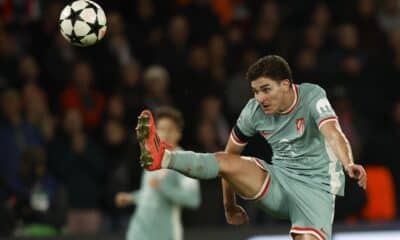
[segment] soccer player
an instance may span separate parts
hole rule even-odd
[[[190,178],[171,170],[165,169],[153,172],[145,171],[143,174],[140,190],[130,193],[121,192],[117,194],[115,200],[117,206],[122,207],[131,204],[136,203],[136,210],[130,222],[126,238],[129,240],[152,240],[156,239],[177,240],[183,239],[183,233],[181,221],[181,207],[196,208],[200,205],[200,192],[198,180]],[[168,141],[171,145],[172,149],[179,149],[179,142],[181,138],[183,127],[183,119],[180,112],[172,108],[166,107],[158,109],[156,113],[157,125],[157,133],[161,140]]]
[[[140,159],[142,166],[149,170],[165,168],[173,169],[193,178],[208,179],[222,176],[225,213],[228,224],[240,225],[248,222],[248,217],[244,209],[236,203],[236,194],[245,199],[254,200],[257,205],[273,216],[289,219],[292,225],[289,231],[294,240],[327,240],[331,238],[335,199],[335,195],[343,195],[344,189],[344,168],[347,174],[358,181],[359,186],[365,189],[367,178],[364,168],[360,165],[354,163],[351,148],[347,139],[341,130],[337,117],[328,100],[325,91],[317,85],[305,83],[298,85],[293,83],[290,67],[284,59],[273,54],[262,58],[249,67],[246,77],[254,93],[254,98],[250,99],[242,111],[232,131],[224,152],[212,153],[198,153],[187,151],[169,151],[167,144],[159,139],[155,131],[154,122],[151,112],[144,110],[138,118],[137,132],[142,154]],[[273,149],[272,165],[255,158],[240,156],[249,138],[260,133],[269,143]]]

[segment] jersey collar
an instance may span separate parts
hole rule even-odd
[[[292,84],[292,87],[294,91],[295,96],[294,100],[292,104],[288,109],[288,111],[287,109],[286,111],[279,113],[284,115],[289,114],[293,112],[297,105],[299,100],[298,85],[294,84]]]

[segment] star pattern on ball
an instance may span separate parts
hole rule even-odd
[[[91,30],[90,31],[87,35],[94,33],[98,39],[99,30],[103,27],[103,26],[99,24],[99,23],[97,16],[95,22],[93,23],[91,23],[87,22],[87,23],[90,27]],[[90,4],[87,8],[90,8],[94,10],[96,14],[96,17],[97,15],[98,13],[98,8],[91,3]]]
[[[71,9],[71,13],[69,17],[69,19],[71,19],[73,27],[75,25],[76,21],[81,20],[79,21],[84,21],[80,15],[80,14],[84,9],[84,8],[77,11],[74,11],[72,7]]]
[[[71,12],[69,17],[67,17],[71,20],[72,26],[75,26],[77,20],[78,21],[84,21],[80,15],[81,13],[85,8],[79,9],[81,10],[74,11],[74,10],[71,6]],[[73,30],[71,34],[66,34],[70,39],[71,43],[74,45],[80,46],[82,45],[81,40],[85,37],[83,36],[77,36],[74,30]]]
[[[86,36],[78,36],[75,34],[75,30],[74,32],[73,30],[71,35],[67,35],[70,39],[71,43],[75,45],[81,46],[82,44],[81,40]]]
[[[64,8],[60,17],[59,22],[60,30],[63,36],[73,45],[77,46],[84,47],[92,45],[100,40],[104,36],[106,29],[106,21],[104,12],[102,8],[96,4],[88,0],[84,0],[85,4],[80,3],[74,5],[76,1],[68,5]],[[104,21],[103,25],[100,21]],[[101,15],[99,19],[99,14]],[[73,5],[75,9],[72,7]]]

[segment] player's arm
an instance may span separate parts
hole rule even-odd
[[[199,207],[201,201],[199,185],[198,181],[193,179],[185,179],[185,184],[182,183],[183,179],[178,178],[188,178],[185,176],[176,175],[172,174],[169,174],[161,180],[158,178],[154,178],[158,180],[158,184],[157,188],[159,189],[160,193],[164,195],[168,199],[172,202],[181,205],[185,207],[192,208],[194,209]],[[181,183],[177,182],[180,181]]]
[[[318,127],[321,133],[324,137],[332,150],[334,155],[340,160],[349,176],[358,180],[358,184],[365,189],[367,180],[366,173],[364,169],[361,165],[354,164],[352,152],[350,144],[346,137],[342,131],[337,118],[336,114],[331,106],[330,102],[327,98],[326,93],[321,87],[314,87],[310,93],[312,97],[309,103],[311,116],[314,120]]]
[[[231,186],[229,184],[224,178],[221,178],[222,182],[223,197],[223,201],[225,209],[231,206],[237,205],[236,204],[236,198],[235,193]],[[237,155],[241,154],[245,146],[246,145],[240,145],[236,143],[232,140],[232,135],[229,139],[227,144],[225,148],[225,152]]]
[[[236,202],[236,196],[235,192],[228,182],[222,177],[221,179],[222,183],[223,199],[225,213],[226,219],[229,224],[235,225],[239,225],[248,223],[249,219],[245,210],[240,206]],[[226,146],[225,151],[232,154],[240,155],[242,152],[246,144],[245,139],[247,138],[243,135],[241,133],[237,126],[233,130]],[[236,136],[239,135],[240,137]]]
[[[135,198],[136,200],[139,194],[140,194],[140,190],[136,190],[138,191],[128,192],[118,192],[115,197],[114,201],[116,206],[122,208],[120,207],[125,207],[131,205],[135,203]]]
[[[327,121],[320,126],[320,130],[326,140],[337,158],[341,161],[347,173],[350,177],[358,180],[359,187],[366,188],[367,177],[366,173],[364,169],[361,165],[354,164],[352,152],[350,144],[344,133],[343,133],[337,120],[335,119],[331,121]]]
[[[241,112],[235,125],[231,132],[230,137],[225,148],[226,152],[231,154],[240,155],[244,149],[249,139],[257,133],[255,128],[253,119],[254,113],[259,105],[254,98],[248,102]],[[226,219],[229,224],[238,225],[248,223],[249,219],[245,210],[241,206],[237,205],[236,200],[236,196],[235,192],[228,182],[221,175],[223,198]]]

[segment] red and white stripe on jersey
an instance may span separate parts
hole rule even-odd
[[[271,181],[271,177],[267,170],[258,158],[253,158],[253,160],[256,164],[256,165],[262,169],[267,172],[267,175],[261,188],[260,187],[260,191],[254,196],[253,200],[257,201],[261,199],[267,192],[269,188]]]
[[[246,142],[245,142],[239,139],[236,134],[234,130],[232,130],[231,133],[230,138],[231,136],[232,141],[237,145],[242,146],[244,146],[248,143]]]
[[[267,175],[258,193],[254,195],[255,196],[249,198],[241,196],[244,200],[252,200],[257,201],[261,199],[268,191],[269,187],[271,183],[271,177],[267,170],[264,166],[260,161],[259,159],[252,157],[246,157],[246,159],[247,159],[254,162],[255,164],[263,170],[267,172]]]
[[[289,114],[293,112],[297,105],[299,100],[298,86],[296,84],[292,84],[292,87],[294,91],[294,96],[295,98],[291,106],[285,111],[280,114]]]
[[[318,128],[320,129],[325,123],[332,121],[337,121],[337,117],[335,116],[330,116],[332,117],[328,117],[320,120],[318,124]]]
[[[290,231],[290,234],[294,233],[297,234],[310,234],[316,237],[320,240],[326,240],[325,234],[321,231],[317,229],[309,227],[292,227]]]

